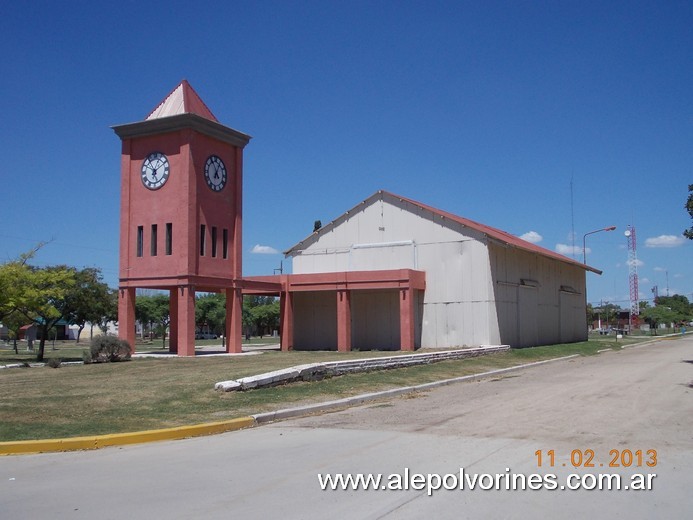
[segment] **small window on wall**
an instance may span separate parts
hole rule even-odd
[[[171,255],[172,253],[172,223],[167,223],[166,226],[166,243],[165,247],[166,251],[166,255]]]
[[[222,250],[223,258],[226,259],[228,258],[228,231],[227,229],[223,229],[222,246]]]
[[[150,252],[151,256],[157,256],[157,224],[152,224],[151,227],[151,237]]]
[[[142,257],[143,255],[144,232],[144,227],[142,226],[138,226],[137,229],[137,257]]]
[[[212,253],[211,254],[213,258],[217,258],[217,229],[216,227],[212,227],[211,234],[211,249]]]
[[[203,223],[200,227],[200,256],[204,256],[205,255],[206,243],[205,245],[206,235],[206,227]]]

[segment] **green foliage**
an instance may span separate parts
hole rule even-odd
[[[276,297],[270,296],[246,296],[244,299],[244,325],[249,325],[255,329],[256,334],[260,335],[269,334],[274,330],[279,329],[280,315],[280,304]]]
[[[686,296],[680,295],[674,295],[672,296],[661,296],[657,298],[656,305],[659,306],[667,307],[677,315],[676,321],[689,321],[693,315],[693,309]]]
[[[693,220],[693,183],[688,186],[689,193],[685,207],[685,208]],[[689,239],[693,239],[693,224],[690,228],[685,230],[683,234]]]
[[[165,347],[165,332],[170,322],[170,296],[167,294],[160,294],[138,296],[136,300],[136,311],[135,309],[136,318],[143,324],[149,324],[154,331],[162,336],[163,340],[163,347]]]
[[[127,341],[118,338],[114,336],[98,336],[92,339],[90,347],[90,361],[95,363],[124,361],[130,359],[132,350]]]
[[[77,342],[86,323],[98,324],[105,331],[107,321],[117,321],[117,293],[111,289],[103,282],[100,268],[86,268],[75,273],[75,286],[67,296],[67,311],[64,318],[79,326]]]
[[[21,255],[16,259],[0,265],[0,320],[4,320],[9,315],[15,312],[23,303],[23,288],[30,268],[27,263],[44,244],[40,244],[30,251]]]
[[[23,274],[22,294],[17,307],[17,311],[24,315],[27,319],[35,323],[41,332],[37,357],[37,361],[43,361],[45,348],[45,342],[49,332],[69,311],[68,296],[76,284],[76,268],[61,265],[39,268],[30,266]]]
[[[226,318],[226,299],[224,294],[213,293],[201,296],[196,299],[195,310],[195,322],[198,329],[204,329],[216,334],[220,335],[224,334]]]
[[[656,332],[656,328],[661,324],[673,324],[675,325],[690,321],[693,316],[693,309],[687,298],[682,295],[674,295],[672,296],[661,296],[656,299],[654,307],[647,307],[641,308],[641,316]]]

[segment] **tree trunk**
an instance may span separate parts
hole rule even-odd
[[[76,343],[79,343],[81,334],[85,326],[84,324],[81,324],[78,329],[76,341]]]
[[[40,328],[41,330],[41,338],[39,342],[39,347],[36,362],[43,362],[44,360],[45,343],[49,328],[43,324]]]

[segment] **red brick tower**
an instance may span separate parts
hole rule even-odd
[[[122,141],[119,300],[119,336],[135,345],[135,288],[161,289],[170,291],[170,350],[182,356],[194,356],[195,323],[194,314],[195,291],[226,291],[227,303],[226,335],[228,352],[241,352],[242,295],[241,290],[242,266],[242,155],[249,136],[220,124],[189,84],[184,79],[144,121],[112,127]]]

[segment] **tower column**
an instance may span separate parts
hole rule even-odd
[[[239,288],[226,289],[226,338],[227,336],[226,349],[227,353],[242,353],[242,307],[243,301],[242,290]]]
[[[403,351],[415,351],[414,314],[414,289],[408,288],[400,289],[400,295],[399,299],[400,305],[400,349]]]
[[[135,289],[127,287],[119,289],[118,308],[118,321],[119,325],[118,334],[119,338],[128,342],[132,348],[131,353],[135,353],[135,342],[136,338],[135,325]]]
[[[351,321],[351,291],[347,290],[337,290],[337,350],[340,352],[346,352],[351,351],[352,346]]]
[[[177,308],[178,318],[176,321],[178,326],[177,335],[177,348],[179,356],[195,356],[195,292],[193,286],[179,286],[177,290]]]
[[[177,288],[169,291],[170,295],[169,300],[169,313],[170,317],[169,324],[169,353],[178,353],[178,307]]]
[[[293,302],[293,294],[287,290],[282,292],[280,295],[280,327],[281,333],[280,340],[281,350],[286,351],[293,350],[294,343]]]

